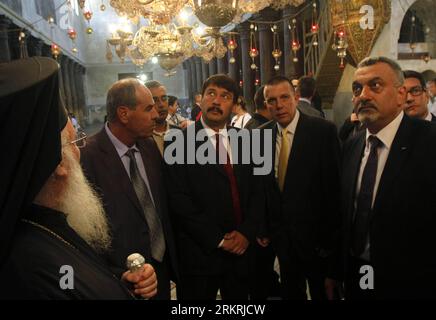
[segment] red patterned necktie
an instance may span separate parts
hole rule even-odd
[[[233,210],[235,218],[236,225],[239,226],[242,221],[242,213],[241,209],[239,193],[237,184],[233,169],[230,160],[229,155],[223,144],[221,135],[216,133],[216,145],[217,159],[219,159],[219,164],[223,166],[226,173],[228,177],[230,183],[232,198]],[[224,152],[227,155],[224,159]]]

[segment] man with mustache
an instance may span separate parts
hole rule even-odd
[[[234,158],[230,146],[227,124],[231,114],[233,104],[237,102],[239,91],[236,82],[225,75],[213,75],[203,83],[201,106],[202,114],[201,119],[181,132],[186,147],[190,129],[194,129],[197,137],[203,132],[204,141],[196,141],[195,151],[207,144],[211,148],[207,150],[212,150],[214,159],[219,158],[220,162],[203,164],[196,158],[194,164],[187,164],[187,148],[185,148],[184,163],[180,164],[167,165],[167,186],[169,193],[169,198],[178,247],[180,269],[179,298],[186,299],[215,300],[219,289],[222,299],[248,299],[249,283],[249,260],[250,242],[256,241],[256,234],[261,214],[264,207],[258,183],[253,176],[253,166],[240,163],[242,148],[239,144],[238,159]]]
[[[147,263],[141,271],[133,273],[123,271],[119,278],[114,276],[105,263],[97,254],[110,250],[111,238],[104,210],[100,200],[85,178],[79,164],[80,152],[78,148],[85,144],[85,136],[77,137],[76,132],[59,99],[58,75],[59,67],[55,60],[38,57],[0,64],[0,103],[8,113],[1,116],[5,123],[0,137],[7,137],[7,126],[16,128],[24,123],[25,135],[17,134],[13,140],[14,148],[9,148],[7,139],[1,143],[8,148],[8,161],[1,166],[2,185],[7,186],[7,197],[1,189],[1,213],[0,218],[1,238],[0,299],[133,299],[134,295],[149,298],[156,294],[156,277],[152,266]],[[17,169],[12,176],[7,172],[10,165]],[[4,246],[10,243],[11,247],[7,251]],[[7,236],[14,231],[12,240]],[[127,284],[131,284],[130,293]]]
[[[174,244],[167,210],[166,193],[162,179],[162,159],[154,141],[151,137],[158,115],[151,92],[136,79],[124,79],[114,83],[107,93],[107,109],[108,121],[100,132],[89,138],[86,146],[83,150],[81,162],[87,176],[100,192],[110,224],[113,236],[112,250],[103,254],[116,274],[121,274],[128,253],[138,252],[153,266],[157,274],[158,288],[156,299],[170,299],[170,276],[175,280],[177,273]]]
[[[274,119],[258,128],[264,130],[272,130],[272,156],[274,168],[266,178],[267,206],[267,220],[272,243],[279,261],[283,299],[307,299],[306,282],[308,284],[312,300],[323,300],[336,298],[336,281],[339,276],[340,227],[341,217],[340,212],[339,145],[335,125],[321,118],[309,116],[299,111],[297,105],[298,97],[289,79],[278,75],[267,82],[264,91],[266,106]]]
[[[436,127],[429,122],[411,118],[403,113],[407,92],[404,83],[404,75],[397,62],[385,57],[369,57],[359,63],[352,86],[354,105],[358,118],[368,128],[351,139],[344,146],[342,196],[345,232],[344,239],[344,252],[346,256],[346,299],[435,298],[436,276],[436,257],[432,254],[436,237],[436,150]]]
[[[429,94],[426,89],[425,80],[421,73],[411,70],[403,71],[405,80],[404,85],[406,88],[407,95],[406,98],[406,105],[404,111],[408,116],[413,118],[422,119],[428,121],[436,122],[436,116],[431,113],[428,108]]]

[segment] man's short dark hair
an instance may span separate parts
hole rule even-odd
[[[436,78],[433,79],[428,81],[434,83],[436,86]]]
[[[153,80],[148,80],[150,81],[146,81],[144,84],[148,89],[155,88],[157,88],[163,86],[159,81]]]
[[[282,76],[278,75],[280,76],[275,76],[268,81],[267,82],[265,85],[265,87],[267,86],[271,86],[280,84],[281,83],[286,82],[290,84],[291,90],[294,94],[295,92],[295,90],[290,79],[284,76]],[[265,91],[265,88],[264,89]]]
[[[137,103],[136,98],[136,88],[142,85],[140,81],[134,78],[127,78],[118,81],[113,84],[109,90],[107,94],[106,104],[107,114],[107,118],[108,122],[112,122],[117,119],[117,108],[121,106],[126,106],[131,109],[135,109]]]
[[[403,72],[403,74],[405,79],[409,78],[413,78],[418,79],[423,89],[424,88],[425,90],[426,86],[426,83],[424,78],[422,74],[419,72],[412,70],[407,70]]]
[[[256,110],[265,110],[266,108],[265,104],[264,89],[264,85],[263,85],[259,88],[258,88],[254,96],[254,101]]]
[[[225,89],[233,94],[233,103],[237,103],[240,91],[238,86],[234,80],[228,76],[223,74],[217,74],[210,77],[204,81],[202,88],[202,94],[203,96],[206,90],[210,85],[214,85],[220,88],[224,88]]]
[[[169,106],[173,106],[174,104],[178,99],[177,97],[170,95],[168,97],[168,104]]]
[[[297,87],[297,91],[302,98],[312,98],[314,95],[316,87],[316,82],[314,78],[309,76],[304,76],[299,79]]]
[[[404,85],[404,78],[402,70],[398,63],[391,59],[383,56],[378,56],[374,57],[368,57],[364,59],[358,64],[357,69],[365,67],[372,66],[378,63],[384,63],[388,65],[394,72],[400,85]]]

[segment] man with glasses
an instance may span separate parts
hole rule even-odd
[[[161,154],[163,157],[164,141],[164,137],[167,132],[171,129],[178,129],[179,127],[169,124],[167,120],[168,116],[169,108],[169,97],[166,91],[166,87],[157,81],[151,80],[145,83],[145,85],[150,91],[153,97],[155,109],[158,114],[158,116],[155,121],[156,121],[156,126],[153,131],[153,138],[156,143]]]
[[[405,88],[403,71],[396,62],[386,57],[370,57],[359,63],[352,86],[354,107],[359,120],[368,128],[345,143],[343,153],[343,168],[342,199],[345,225],[344,244],[346,259],[346,269],[345,286],[347,299],[436,298],[436,257],[433,253],[436,240],[436,149],[436,128],[431,123],[411,118],[403,113],[406,95],[413,96],[419,94],[421,85],[418,80],[409,90]]]
[[[113,239],[111,250],[104,255],[117,275],[124,269],[126,257],[133,252],[139,252],[156,270],[158,285],[156,299],[170,299],[170,277],[176,278],[176,265],[174,244],[167,209],[165,190],[163,186],[161,167],[161,157],[151,137],[159,114],[156,110],[151,91],[136,79],[123,79],[113,84],[107,95],[107,109],[108,121],[101,131],[88,139],[86,146],[83,150],[82,165],[87,176],[100,192],[110,223]],[[165,101],[164,93],[158,97]]]
[[[2,110],[1,145],[8,149],[8,157],[0,167],[1,184],[0,193],[0,288],[0,299],[56,299],[133,299],[133,294],[148,299],[156,294],[156,277],[152,265],[146,264],[142,270],[134,273],[125,270],[125,265],[116,277],[97,253],[108,252],[112,241],[105,212],[98,196],[86,179],[80,166],[80,147],[84,147],[85,135],[78,136],[59,99],[59,65],[55,60],[43,57],[34,57],[0,64],[0,103]],[[14,132],[14,140],[8,137],[9,132]],[[17,134],[19,130],[25,134]]]
[[[436,116],[431,113],[428,108],[429,97],[430,98],[425,85],[425,80],[421,73],[412,70],[408,70],[403,72],[405,80],[404,85],[406,88],[407,93],[406,100],[406,105],[404,111],[409,117],[421,119],[428,121],[436,122]]]

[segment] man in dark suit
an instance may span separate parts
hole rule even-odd
[[[263,92],[264,90],[264,86],[261,86],[256,92],[254,98],[254,100],[256,111],[246,125],[245,128],[250,130],[253,129],[257,128],[267,122],[271,120],[271,115],[267,108],[266,108],[264,96]]]
[[[411,70],[407,70],[403,72],[404,78],[404,84],[407,93],[406,98],[406,105],[404,111],[409,117],[426,120],[432,122],[436,122],[436,116],[431,113],[428,108],[428,103],[430,98],[429,94],[426,89],[426,85],[425,80],[421,73]]]
[[[167,164],[167,184],[169,191],[171,212],[174,219],[174,225],[178,247],[181,280],[178,286],[182,299],[215,299],[219,288],[222,299],[247,299],[249,288],[249,259],[250,243],[256,241],[256,235],[261,213],[263,209],[262,194],[259,183],[256,183],[251,166],[240,163],[242,147],[238,147],[238,159],[235,158],[229,143],[230,133],[226,126],[230,117],[233,105],[237,101],[239,94],[238,85],[226,75],[214,75],[206,80],[203,85],[203,97],[201,103],[202,115],[201,119],[180,133],[185,145],[184,163]],[[190,153],[186,145],[192,141],[191,134],[204,134],[203,141],[195,141],[195,150],[196,154],[200,147],[209,144],[214,160],[219,152],[220,162],[201,164],[197,156],[191,165],[186,160]],[[168,153],[172,144],[168,144],[165,151],[165,162],[170,163]],[[235,132],[240,129],[232,128]]]
[[[306,279],[312,299],[320,299],[333,298],[338,273],[339,259],[338,249],[340,245],[339,234],[341,216],[339,207],[339,142],[337,138],[335,126],[325,120],[305,115],[297,110],[298,96],[295,95],[292,83],[285,77],[280,76],[272,78],[266,85],[264,93],[267,106],[274,120],[258,128],[272,130],[273,161],[274,167],[267,180],[267,201],[268,213],[267,220],[270,226],[270,235],[279,260],[284,299],[306,299]]]
[[[299,97],[297,108],[301,113],[311,116],[315,117],[324,118],[324,114],[316,109],[312,105],[312,100],[315,94],[316,87],[316,83],[314,77],[304,76],[299,79],[297,87],[296,92]]]
[[[396,62],[384,57],[365,58],[358,66],[353,83],[353,101],[359,120],[368,128],[344,144],[343,167],[343,184],[342,193],[345,230],[344,247],[346,258],[346,299],[417,298],[436,298],[436,257],[432,254],[436,240],[436,127],[429,122],[410,118],[403,112],[407,92],[402,71]]]
[[[158,280],[158,290],[157,299],[170,299],[170,276],[174,276],[176,269],[175,252],[171,228],[167,212],[166,195],[161,176],[162,162],[159,151],[151,137],[158,114],[150,91],[136,79],[124,79],[113,84],[107,95],[107,106],[108,122],[102,130],[88,140],[88,144],[83,150],[81,160],[85,173],[89,179],[100,192],[112,230],[113,238],[112,249],[105,257],[118,275],[124,267],[126,257],[133,252],[141,253],[155,268]]]

